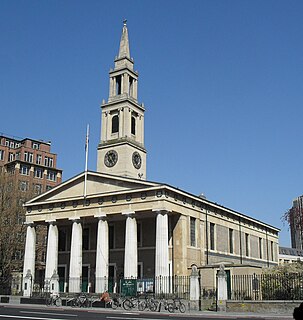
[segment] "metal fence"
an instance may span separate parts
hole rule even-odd
[[[169,298],[170,297],[176,297],[184,299],[189,299],[190,287],[190,276],[159,276],[161,277],[136,279],[132,278],[108,278],[109,288],[109,292],[114,292],[119,293],[126,296],[134,296],[140,294],[151,294],[158,298],[163,297]]]
[[[231,295],[229,298],[232,300],[303,300],[303,273],[285,273],[283,274],[267,274],[255,275],[257,274],[249,275],[235,275],[231,277]]]

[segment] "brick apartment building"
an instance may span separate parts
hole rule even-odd
[[[24,244],[26,231],[23,225],[25,218],[25,211],[22,207],[22,203],[29,197],[33,197],[51,189],[62,182],[62,170],[57,168],[57,155],[51,152],[51,143],[40,140],[28,139],[30,138],[20,139],[0,134],[0,172],[6,173],[16,181],[16,186],[19,190],[17,195],[20,208],[18,215],[18,219],[15,221],[17,230],[17,234],[19,241],[18,246],[13,249],[14,253],[12,256],[12,282],[10,286],[6,285],[7,290],[11,290],[12,294],[20,293],[21,288],[21,278],[24,255]],[[39,226],[36,241],[37,245],[36,250],[37,262],[36,260],[37,277],[43,281],[44,276],[46,252],[46,241],[47,227],[43,226]],[[4,225],[1,232],[7,232]],[[4,286],[0,280],[0,290]]]
[[[51,189],[62,181],[62,170],[57,168],[56,169],[57,161],[57,155],[51,152],[51,143],[39,140],[35,140],[27,138],[21,139],[12,138],[4,135],[0,135],[0,167],[3,167],[6,172],[13,174],[19,179],[20,189],[24,191],[32,189],[37,195]]]

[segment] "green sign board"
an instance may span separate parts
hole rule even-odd
[[[121,279],[120,288],[121,286],[121,291],[122,295],[129,296],[136,296],[137,292],[137,280],[135,279]]]

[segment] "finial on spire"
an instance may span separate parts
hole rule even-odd
[[[129,45],[128,34],[127,27],[126,25],[127,21],[125,18],[123,21],[123,25],[122,36],[121,36],[119,52],[118,58],[123,58],[125,57],[130,58],[130,54]]]

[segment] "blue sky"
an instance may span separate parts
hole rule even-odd
[[[84,149],[86,125],[90,123],[89,170],[96,170],[96,150],[100,137],[100,106],[102,99],[108,99],[108,73],[117,54],[124,18],[128,20],[131,56],[139,73],[139,100],[146,105],[145,127],[145,144],[148,152],[147,173],[148,180],[164,182],[195,194],[204,193],[208,199],[246,214],[282,229],[279,244],[290,246],[288,227],[281,222],[281,216],[291,205],[293,198],[302,194],[303,134],[302,126],[303,112],[303,1],[257,1],[176,0],[130,1],[48,1],[0,0],[0,80],[1,132],[13,136],[47,140],[52,141],[52,151],[58,154],[58,166],[64,171],[62,179],[66,180],[84,170]]]

